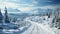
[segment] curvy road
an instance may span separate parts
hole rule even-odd
[[[45,28],[44,29],[44,25],[43,27],[42,25],[35,22],[30,21],[32,20],[25,19],[25,21],[29,21],[32,25],[24,32],[21,34],[56,34],[54,32],[50,31]]]

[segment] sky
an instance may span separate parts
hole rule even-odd
[[[0,0],[0,10],[1,8],[3,13],[4,12],[4,8],[5,6],[10,9],[12,8],[14,11],[11,11],[11,13],[18,12],[16,13],[23,12],[31,12],[31,10],[38,8],[46,9],[47,8],[52,8],[59,7],[60,5],[60,0]],[[15,9],[20,11],[16,12],[18,11],[15,11]],[[10,12],[9,10],[8,12]],[[36,12],[35,11],[35,13],[36,13]]]

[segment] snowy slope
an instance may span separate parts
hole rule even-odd
[[[29,21],[32,25],[30,28],[23,33],[21,34],[56,34],[54,32],[48,29],[47,25],[44,26],[43,24],[36,22],[29,20],[29,16],[26,20],[25,18],[25,21]]]
[[[51,24],[49,23],[51,23],[53,18],[48,18],[48,16],[41,16],[43,17],[39,16],[30,16],[32,17],[28,17],[23,20],[24,21],[26,25],[19,28],[20,29],[14,30],[12,31],[11,29],[9,34],[59,34],[58,30],[59,31],[60,31],[60,30],[55,29],[57,28],[51,28],[50,26]],[[41,22],[42,22],[42,23],[41,24]],[[23,24],[24,24],[24,23],[23,22]],[[7,33],[8,33],[8,32],[7,31]]]

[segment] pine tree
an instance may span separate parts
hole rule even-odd
[[[16,22],[17,20],[14,16],[13,22]]]
[[[8,16],[7,9],[5,6],[5,13],[4,20],[5,18],[5,23],[10,23]]]
[[[0,23],[3,23],[3,16],[1,12],[1,8],[0,10]]]

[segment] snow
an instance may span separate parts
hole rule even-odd
[[[7,30],[3,30],[3,32],[13,34],[59,34],[60,30],[57,30],[59,29],[52,27],[51,29],[50,25],[51,27],[51,23],[53,19],[54,18],[48,18],[48,16],[41,16],[43,17],[39,16],[30,16],[32,17],[28,17],[24,19],[24,21],[25,23],[19,23],[23,25],[21,27],[20,25],[19,28],[15,30],[13,29]],[[22,24],[26,24],[24,25]]]
[[[25,25],[21,27],[20,28],[20,25],[18,29],[3,29],[3,32],[7,34],[10,34],[21,33],[26,30],[26,29],[30,27],[31,24],[28,23],[28,25]],[[24,22],[22,25],[25,24]]]
[[[43,20],[45,23],[42,24],[40,23],[29,20],[29,18],[31,19],[31,17],[28,17],[27,19],[26,17],[25,21],[29,21],[32,25],[28,30],[23,33],[24,34],[55,34],[54,31],[52,31],[48,24],[45,22],[49,22],[50,21],[51,23],[51,20],[46,21]],[[45,15],[44,19],[46,17]],[[42,16],[41,18],[43,18]],[[47,18],[45,19],[47,20]],[[33,17],[33,19],[34,19],[34,18]]]
[[[24,20],[31,23],[32,24],[30,28],[23,33],[21,34],[60,34],[60,30],[54,27],[51,27],[51,25],[53,18],[51,18],[53,17],[49,18],[46,16],[41,16],[43,17],[37,16],[31,16],[33,17],[28,17]],[[45,21],[44,19],[45,17]],[[41,22],[42,20],[42,24]],[[34,20],[31,20],[32,19]],[[35,22],[35,20],[36,20],[36,21]],[[39,21],[40,21],[40,22],[39,23]]]
[[[11,33],[19,31],[18,29],[13,30],[15,29],[6,30],[8,29],[3,29],[3,32],[7,33]]]

